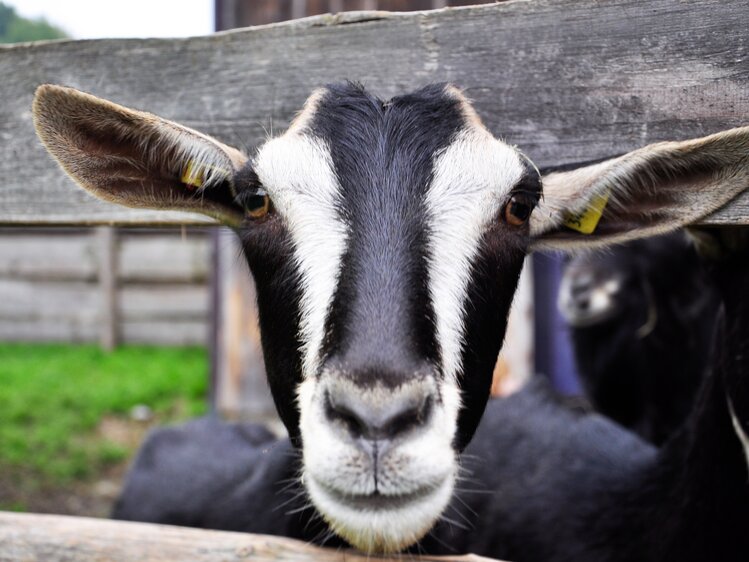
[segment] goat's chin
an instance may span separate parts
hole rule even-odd
[[[454,479],[450,476],[437,485],[422,489],[406,495],[398,496],[384,496],[379,494],[363,495],[344,495],[327,487],[311,478],[306,479],[307,490],[313,503],[333,531],[356,548],[364,552],[374,554],[389,554],[398,552],[414,544],[426,535],[438,520],[450,501],[454,485]]]

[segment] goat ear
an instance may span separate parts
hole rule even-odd
[[[749,127],[743,127],[684,142],[665,142],[651,145],[612,159],[570,171],[552,173],[543,177],[543,199],[531,217],[532,249],[567,249],[602,246],[670,231],[697,221],[720,208],[749,187]]]
[[[37,134],[46,148],[68,174],[80,185],[98,198],[131,207],[196,211],[231,223],[241,220],[241,210],[233,201],[233,179],[236,171],[248,160],[242,153],[196,131],[147,113],[133,110],[73,89],[54,85],[42,85],[37,89],[33,104],[34,123]]]

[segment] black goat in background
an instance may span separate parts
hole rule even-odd
[[[711,361],[710,347],[719,304],[718,296],[710,283],[694,248],[682,231],[669,235],[636,241],[602,252],[585,254],[574,258],[566,266],[559,296],[559,308],[570,328],[576,362],[585,392],[595,409],[659,446],[680,426],[690,411],[700,384]]]

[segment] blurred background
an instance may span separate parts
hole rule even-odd
[[[220,228],[0,228],[0,509],[107,517],[131,458],[148,428],[215,411],[223,417],[269,423],[281,433],[265,383],[251,280],[232,233]],[[405,11],[484,3],[479,1],[409,0],[114,0],[106,2],[82,0],[0,0],[0,43],[58,39],[89,39],[111,37],[177,37],[263,24],[330,12],[357,10]],[[564,394],[575,395],[579,390],[567,336],[555,305],[562,264],[556,256],[538,255],[527,266],[514,307],[504,354],[497,363],[493,393],[499,395],[513,391],[534,372],[544,373]]]

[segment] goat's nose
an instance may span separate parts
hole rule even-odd
[[[350,437],[356,440],[387,442],[407,434],[426,424],[430,417],[434,402],[433,385],[418,381],[393,388],[389,388],[378,385],[372,388],[363,388],[350,384],[331,384],[327,390],[325,398],[325,412],[327,419],[345,430]]]

